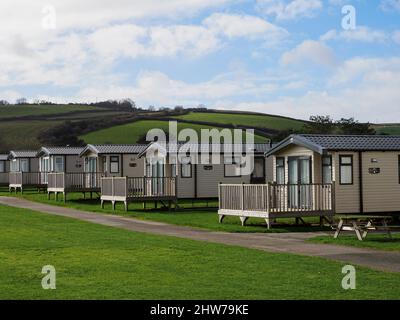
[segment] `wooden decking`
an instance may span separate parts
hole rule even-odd
[[[48,173],[48,181],[47,190],[49,198],[52,193],[54,193],[57,200],[59,193],[63,194],[64,201],[66,201],[67,195],[69,193],[77,192],[88,193],[98,193],[101,191],[100,180],[102,176],[102,173],[80,173]]]
[[[127,211],[129,203],[134,202],[141,202],[152,201],[164,203],[167,203],[170,209],[173,202],[176,206],[177,194],[177,187],[176,178],[172,177],[153,178],[151,177],[103,177],[101,180],[101,206],[104,207],[104,201],[110,201],[115,209],[115,202],[123,202]]]
[[[39,189],[46,188],[47,186],[47,174],[49,173],[43,172],[9,172],[9,187],[10,191],[14,190],[16,193],[19,189],[22,193],[24,188],[29,187],[35,187]]]
[[[219,208],[218,212],[220,223],[227,216],[239,216],[243,225],[249,217],[265,218],[269,229],[271,225],[271,219],[282,218],[298,218],[312,216],[327,217],[329,218],[333,216],[335,211],[334,190],[334,184],[311,184],[279,185],[271,183],[267,184],[252,185],[244,184],[239,185],[233,184],[223,184],[219,185]]]

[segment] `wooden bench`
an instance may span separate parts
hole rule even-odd
[[[392,239],[391,230],[399,227],[395,226],[389,226],[387,222],[393,218],[390,216],[379,216],[357,215],[353,215],[349,216],[341,216],[337,227],[334,236],[335,240],[342,231],[354,231],[359,241],[363,241],[370,231],[384,231],[391,240]]]

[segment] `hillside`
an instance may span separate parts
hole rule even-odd
[[[36,149],[43,145],[59,144],[60,145],[80,143],[129,143],[142,142],[148,130],[154,128],[160,128],[168,132],[168,120],[175,120],[179,122],[178,129],[192,128],[198,132],[201,129],[222,128],[255,128],[255,142],[265,142],[279,135],[285,135],[288,130],[301,130],[306,121],[291,118],[258,113],[208,110],[174,111],[125,110],[85,105],[0,105],[0,152],[5,152],[11,149],[25,149],[32,148]],[[373,126],[379,134],[400,134],[400,124],[377,124]],[[60,141],[56,138],[65,138]],[[79,142],[78,138],[84,140]]]
[[[116,126],[109,128],[96,131],[90,133],[80,137],[82,139],[87,143],[96,144],[110,144],[114,143],[119,144],[132,144],[141,141],[142,143],[146,134],[150,129],[157,128],[164,130],[164,132],[168,133],[168,121],[150,120],[141,120],[123,125]],[[178,123],[178,131],[188,128],[194,129],[199,134],[201,129],[212,129],[212,126],[194,124],[190,123]],[[269,141],[264,137],[256,135],[254,139],[255,141],[260,143]]]

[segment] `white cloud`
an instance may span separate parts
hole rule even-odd
[[[382,10],[387,11],[399,11],[400,13],[400,0],[381,0],[380,6]]]
[[[327,46],[323,43],[317,41],[311,40],[305,40],[300,44],[293,49],[284,53],[281,58],[281,62],[283,65],[300,64],[305,62],[309,62],[322,65],[326,65],[331,66],[335,64],[335,56],[332,50]]]
[[[397,31],[394,31],[392,35],[392,39],[395,43],[400,44],[400,30],[395,30]]]
[[[257,7],[264,13],[268,15],[274,15],[279,20],[287,20],[294,19],[302,17],[312,17],[315,13],[317,11],[323,7],[322,1],[318,0],[289,0],[291,1],[283,0],[257,0]]]
[[[368,27],[364,26],[357,26],[356,30],[344,30],[339,32],[333,29],[324,34],[321,38],[322,41],[337,40],[344,40],[349,42],[353,41],[370,42],[368,43],[382,42],[386,41],[388,37],[383,31],[379,30],[374,30]]]
[[[229,38],[242,37],[253,39],[259,38],[263,38],[274,41],[282,38],[288,35],[288,32],[284,29],[276,26],[261,18],[248,15],[225,14],[219,13],[214,13],[203,22],[209,29],[219,34],[222,34]]]

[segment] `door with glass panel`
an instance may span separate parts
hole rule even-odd
[[[307,209],[312,207],[312,189],[310,185],[311,183],[311,157],[289,157],[288,164],[288,179],[289,187],[288,194],[288,204],[290,208],[297,209]]]
[[[158,160],[154,162],[153,162],[151,166],[151,174],[152,180],[151,178],[152,184],[152,191],[153,195],[159,195],[163,193],[164,189],[164,178],[165,174],[164,169],[164,161],[162,160]]]
[[[95,157],[89,157],[88,159],[87,157],[86,172],[86,179],[87,187],[90,188],[97,187],[97,177],[96,179],[97,171],[97,158]]]
[[[49,158],[42,158],[41,161],[41,183],[43,184],[47,184],[48,182],[48,174],[46,174],[50,171],[49,162]]]

